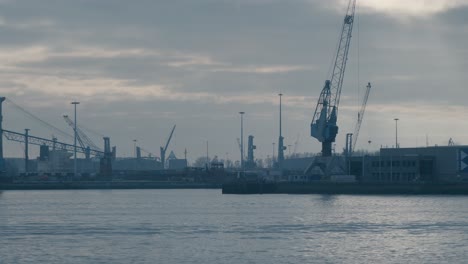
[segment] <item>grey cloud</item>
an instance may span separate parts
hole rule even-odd
[[[288,139],[303,134],[303,151],[317,147],[308,136],[308,122],[325,79],[335,47],[342,16],[329,1],[274,1],[91,1],[13,1],[0,4],[0,15],[5,23],[0,26],[1,48],[47,47],[47,53],[65,55],[27,61],[11,62],[2,61],[0,65],[10,67],[0,73],[0,89],[8,96],[15,97],[44,116],[56,116],[60,120],[60,113],[69,108],[70,93],[54,97],[37,89],[37,83],[25,83],[11,77],[40,76],[59,78],[54,84],[69,80],[79,81],[107,80],[120,82],[122,89],[144,89],[148,86],[161,85],[170,92],[193,96],[194,100],[179,100],[156,96],[141,98],[133,97],[127,93],[120,96],[109,91],[110,100],[104,100],[106,87],[95,87],[101,94],[81,98],[87,106],[80,109],[82,121],[103,131],[114,133],[113,140],[128,150],[132,145],[130,137],[138,137],[156,150],[159,143],[155,138],[163,140],[173,122],[178,122],[178,152],[182,152],[183,146],[198,151],[206,138],[213,142],[213,151],[221,155],[226,151],[236,153],[237,113],[241,108],[249,114],[248,125],[251,133],[264,136],[257,139],[265,154],[276,137],[276,103],[272,98],[281,90],[286,96],[302,96],[310,101],[290,105],[285,117]],[[345,110],[357,104],[358,58],[360,85],[364,86],[368,80],[374,83],[368,116],[379,133],[386,133],[378,119],[405,112],[397,107],[403,104],[416,106],[433,105],[443,109],[443,103],[465,105],[468,46],[465,20],[466,8],[458,8],[438,14],[431,18],[415,18],[400,20],[387,14],[366,12],[360,15],[354,33],[343,93],[340,129],[352,128],[355,113]],[[72,54],[84,47],[110,52],[140,49],[150,53],[142,55],[125,53],[114,56],[87,56]],[[263,73],[257,69],[295,67],[294,71]],[[372,105],[389,105],[388,113],[378,112]],[[200,56],[210,63],[193,63],[190,56]],[[29,123],[25,121],[16,123],[19,129]],[[204,94],[203,100],[195,101],[197,94]],[[48,108],[41,107],[40,101],[49,102]],[[34,21],[48,21],[35,25]],[[47,89],[47,82],[40,88]],[[214,98],[222,98],[222,104]]]

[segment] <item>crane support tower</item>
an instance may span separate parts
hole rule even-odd
[[[334,59],[334,65],[331,77],[330,79],[325,81],[325,84],[321,92],[311,124],[311,136],[315,138],[322,143],[322,156],[327,157],[332,155],[332,143],[335,142],[336,136],[338,132],[337,119],[338,113],[338,109],[344,76],[354,21],[356,0],[350,0],[348,4],[347,11],[343,23],[336,56]]]
[[[104,154],[100,159],[100,175],[103,177],[108,178],[112,177],[112,164],[113,154],[111,150],[110,143],[110,138],[108,137],[104,137]]]
[[[246,167],[249,169],[255,168],[256,167],[254,155],[254,150],[256,149],[256,145],[254,145],[254,137],[253,135],[249,135],[248,138],[248,151]]]
[[[351,154],[354,152],[357,141],[359,134],[360,129],[364,115],[368,99],[371,87],[371,84],[370,81],[366,87],[366,91],[364,95],[361,107],[359,112],[358,113],[358,118],[355,127],[352,140],[352,147],[350,150]]]

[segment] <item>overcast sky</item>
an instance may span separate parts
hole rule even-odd
[[[176,124],[175,136],[169,148],[180,158],[186,148],[190,160],[205,154],[208,140],[210,157],[240,159],[236,139],[241,136],[239,111],[245,111],[244,135],[255,135],[258,157],[265,158],[272,153],[272,143],[278,139],[278,92],[284,93],[283,131],[286,146],[297,142],[297,152],[320,152],[320,144],[310,136],[310,124],[318,97],[329,72],[347,2],[343,0],[169,0],[165,1],[145,0],[134,1],[122,0],[0,0],[0,93],[47,122],[72,134],[61,115],[74,113],[70,101],[78,100],[78,123],[103,135],[110,136],[112,145],[117,145],[118,156],[133,156],[133,141],[158,157],[160,145],[164,145],[172,126]],[[392,146],[395,142],[395,117],[399,117],[398,130],[401,147],[426,146],[426,134],[430,145],[446,145],[450,137],[458,144],[468,144],[467,98],[468,94],[468,0],[358,0],[357,14],[344,84],[338,120],[340,129],[336,144],[337,152],[344,148],[345,134],[354,130],[360,98],[368,81],[373,85],[357,148],[374,150],[381,146]],[[30,127],[33,135],[50,138],[53,134],[63,141],[71,140],[29,118],[7,102],[4,106],[4,128],[17,131]],[[5,156],[22,156],[23,145],[6,141]],[[90,134],[101,146],[103,141],[96,135]]]

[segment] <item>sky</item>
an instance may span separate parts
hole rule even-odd
[[[273,143],[277,143],[279,130],[278,110],[279,100],[278,93],[283,93],[283,135],[289,148],[285,153],[320,152],[321,144],[310,136],[310,124],[321,89],[329,74],[347,4],[346,0],[159,0],[59,0],[0,0],[0,94],[11,100],[3,105],[4,129],[19,131],[29,128],[32,135],[48,138],[55,136],[61,141],[72,142],[71,138],[53,130],[18,110],[12,102],[63,131],[73,134],[61,116],[73,114],[72,101],[79,101],[77,108],[77,121],[99,145],[103,144],[101,136],[109,136],[119,156],[134,156],[134,140],[147,152],[159,157],[159,146],[164,146],[173,125],[177,126],[169,148],[181,159],[186,148],[189,161],[206,154],[206,141],[210,157],[239,159],[240,111],[244,111],[244,135],[254,135],[257,158],[265,158],[273,154]],[[338,153],[343,149],[346,134],[353,131],[365,86],[371,81],[372,88],[357,145],[358,149],[376,150],[382,146],[392,147],[395,143],[395,118],[398,118],[398,140],[401,147],[446,145],[451,137],[458,144],[468,144],[467,96],[468,70],[468,0],[358,0],[357,12],[338,116],[339,131],[335,148]],[[5,141],[5,156],[21,157],[25,146],[17,143]],[[32,156],[39,151],[34,147]]]

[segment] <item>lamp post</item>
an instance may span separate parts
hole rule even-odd
[[[398,118],[394,118],[395,122],[395,148],[399,148],[398,141],[398,120],[399,120]]]
[[[74,176],[76,179],[77,175],[77,109],[77,105],[81,103],[74,101],[70,103],[73,105],[74,105]]]
[[[244,153],[243,136],[243,115],[246,113],[242,111],[243,112],[239,112],[241,119],[241,166],[242,172],[244,169]]]

